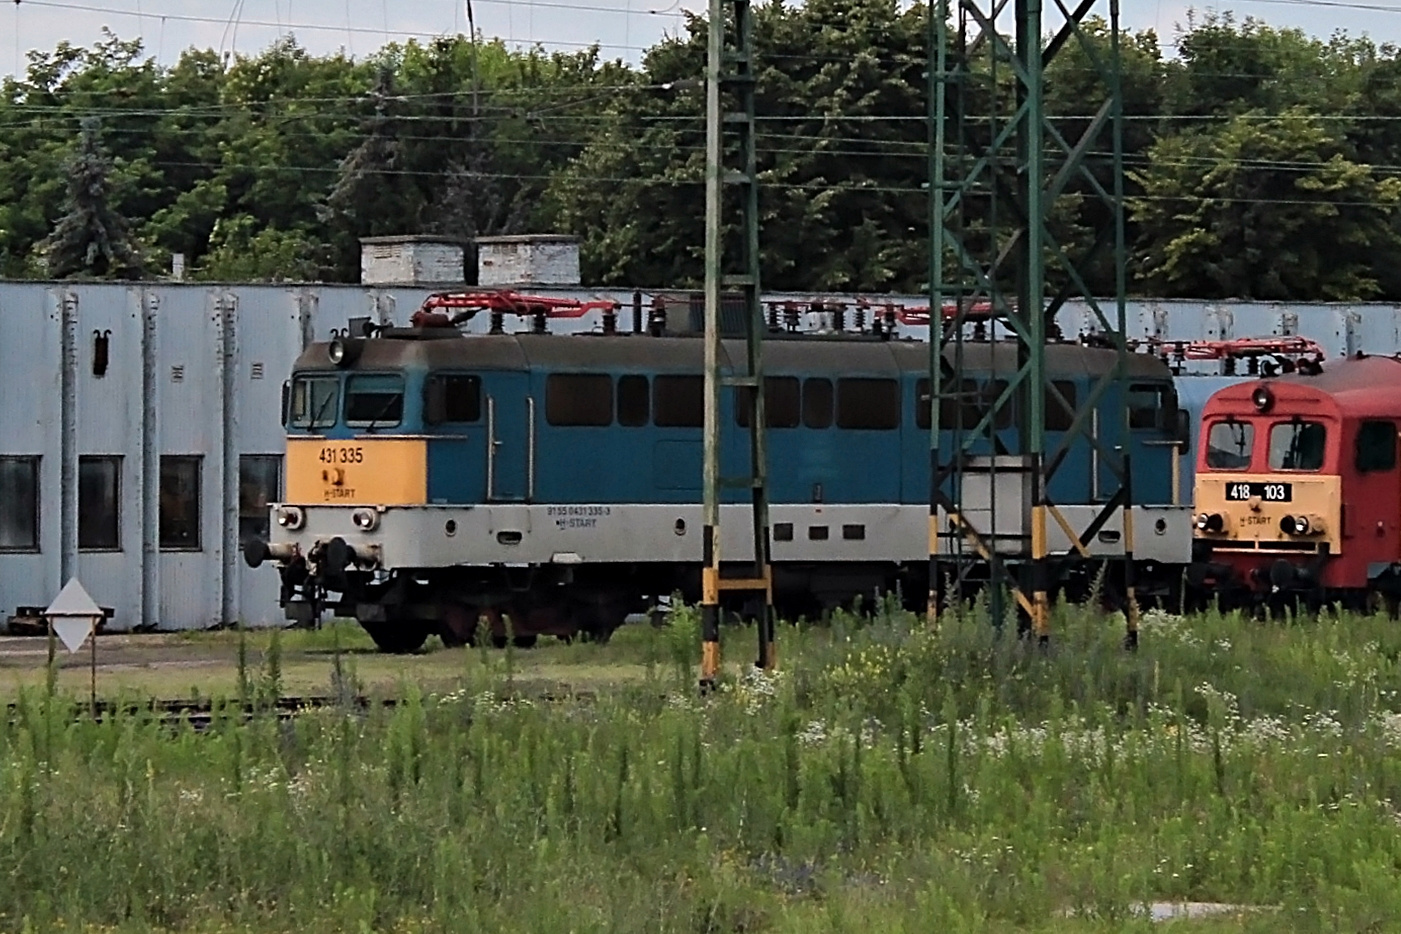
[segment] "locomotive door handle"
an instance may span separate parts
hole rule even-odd
[[[495,489],[495,474],[497,449],[501,445],[496,436],[494,397],[488,395],[486,399],[486,423],[487,445],[486,480],[486,501],[492,501],[496,500]]]

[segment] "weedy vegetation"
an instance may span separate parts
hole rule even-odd
[[[1185,618],[1149,612],[1137,654],[1120,649],[1121,621],[1076,608],[1058,607],[1049,652],[996,631],[977,606],[929,631],[921,620],[888,607],[780,629],[783,670],[770,676],[735,667],[716,693],[696,695],[697,619],[682,608],[667,629],[640,628],[619,646],[570,646],[583,653],[634,652],[645,673],[634,682],[587,698],[542,697],[525,688],[533,653],[462,650],[457,688],[428,694],[405,682],[399,706],[366,712],[348,704],[285,721],[227,713],[202,732],[132,713],[93,723],[63,697],[29,689],[0,731],[0,927],[15,931],[318,932],[953,932],[1154,930],[1143,906],[1154,901],[1223,901],[1246,907],[1205,921],[1172,921],[1169,927],[1197,931],[1376,931],[1401,929],[1401,681],[1401,628],[1388,618],[1347,615],[1267,623],[1214,613]],[[264,709],[279,691],[278,651],[239,677],[239,696]],[[354,660],[336,653],[328,676],[338,697],[353,694]],[[731,661],[749,656],[752,629],[725,632]]]

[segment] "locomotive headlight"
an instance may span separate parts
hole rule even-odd
[[[344,337],[336,337],[329,344],[327,350],[328,360],[336,367],[343,368],[352,364],[359,355],[364,340]]]
[[[1224,517],[1218,513],[1202,513],[1197,517],[1196,526],[1198,530],[1209,533],[1221,533],[1224,529]]]
[[[305,511],[299,507],[293,506],[283,506],[277,512],[277,522],[279,526],[290,531],[300,530],[305,524]]]
[[[1262,384],[1253,391],[1251,397],[1252,402],[1258,412],[1265,413],[1269,411],[1272,407],[1274,402],[1274,398],[1273,394],[1267,385]]]
[[[1280,528],[1283,533],[1289,535],[1305,535],[1309,533],[1310,529],[1310,524],[1308,518],[1304,516],[1285,515],[1280,521]]]
[[[363,532],[372,532],[379,526],[379,515],[374,509],[359,509],[352,514],[352,521],[356,528]]]

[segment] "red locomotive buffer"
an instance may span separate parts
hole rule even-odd
[[[1398,427],[1401,423],[1401,359],[1360,355],[1278,378],[1236,384],[1214,393],[1203,410],[1195,487],[1196,523],[1193,583],[1214,589],[1225,602],[1283,602],[1300,598],[1313,605],[1336,601],[1359,608],[1383,599],[1392,604],[1401,592],[1401,475],[1398,471]]]

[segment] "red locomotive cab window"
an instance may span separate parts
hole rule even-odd
[[[1268,466],[1272,470],[1318,471],[1322,468],[1326,451],[1327,432],[1323,423],[1301,420],[1273,424],[1270,430]]]
[[[1229,420],[1212,423],[1207,434],[1206,463],[1209,468],[1217,470],[1245,470],[1250,468],[1254,443],[1254,425],[1248,422]]]

